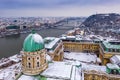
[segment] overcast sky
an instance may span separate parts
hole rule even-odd
[[[4,16],[8,17],[15,16],[88,16],[92,14],[101,13],[120,13],[120,0],[0,0],[0,16]]]

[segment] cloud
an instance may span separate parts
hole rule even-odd
[[[88,16],[88,15],[96,13],[96,12],[101,13],[110,13],[108,12],[120,13],[119,8],[118,10],[120,4],[120,0],[0,0],[0,10],[1,16]]]
[[[110,1],[106,0],[0,0],[0,9],[19,9],[23,8],[21,9],[26,8],[54,8],[58,7],[71,5],[74,6],[76,5],[81,6],[85,6],[88,5],[86,6],[91,5],[102,5],[112,3],[112,4],[115,3],[119,3],[120,1],[120,0],[108,0]]]
[[[100,7],[102,6],[93,6],[79,7],[76,6],[72,7],[74,6],[70,6],[63,8],[49,9],[20,9],[18,10],[14,9],[6,10],[2,10],[2,11],[1,15],[4,16],[56,16],[54,17],[59,16],[88,16],[94,14],[96,14],[96,12],[99,13],[111,13],[115,12],[120,13],[120,10],[117,8],[120,7],[119,5],[117,6],[110,6],[107,5],[105,6]]]

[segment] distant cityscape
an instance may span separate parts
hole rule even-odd
[[[120,8],[120,0],[0,0],[0,80],[120,80]]]
[[[87,33],[88,34],[94,34],[103,36],[108,37],[113,37],[117,39],[120,39],[120,27],[119,29],[120,23],[120,15],[118,14],[113,13],[109,14],[95,14],[88,17],[89,18],[83,17],[25,17],[9,18],[1,17],[0,20],[0,37],[3,37],[15,34],[24,33],[32,32],[31,31],[31,29],[39,30],[49,28],[66,29],[73,29],[77,27],[78,27],[85,30]]]
[[[22,33],[26,33],[31,31],[31,28],[33,28],[37,30],[48,28],[51,28],[63,26],[64,28],[64,26],[67,27],[75,27],[79,26],[84,19],[84,17],[82,21],[82,18],[78,18],[77,20],[77,18],[73,18],[59,17],[25,17],[11,18],[7,18],[4,17],[0,18],[0,37],[8,36],[10,35]],[[75,21],[78,20],[77,22]]]
[[[88,17],[24,17],[10,18],[6,18],[4,17],[0,18],[0,39],[4,41],[5,40],[6,45],[7,45],[6,41],[10,39],[11,39],[10,43],[14,43],[18,46],[14,47],[13,44],[8,47],[9,48],[13,47],[12,50],[16,50],[19,45],[17,44],[20,42],[22,43],[22,47],[17,54],[15,54],[9,57],[3,57],[0,61],[0,80],[120,80],[120,15],[115,13],[110,13],[108,14],[94,14]],[[38,32],[43,30],[45,30],[44,33],[48,32],[48,37],[43,38],[42,36],[37,33]],[[53,34],[61,33],[61,32],[57,30],[67,30],[63,33],[56,37],[53,37]],[[24,35],[24,37],[16,38],[7,38],[9,37],[13,37],[13,35]],[[50,33],[49,29],[53,29],[52,32],[53,32],[51,37],[50,35],[49,37]],[[20,41],[16,39],[21,39]],[[15,41],[17,42],[13,42],[13,40]]]

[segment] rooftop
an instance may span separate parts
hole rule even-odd
[[[44,43],[42,38],[39,34],[35,33],[32,33],[28,35],[25,39],[23,45],[23,50],[27,52],[32,52],[37,51],[43,49],[44,49]]]
[[[64,52],[64,59],[71,60],[77,61],[76,60],[81,62],[90,63],[96,63],[97,59],[97,56],[93,53],[89,53],[75,52]]]
[[[68,40],[69,42],[69,40],[73,41],[86,42],[92,42],[92,39],[89,38],[91,37],[85,36],[84,37],[80,35],[76,35],[74,36],[62,36],[61,39],[64,40]]]
[[[111,43],[107,41],[103,41],[104,46],[109,49],[120,49],[120,45],[115,44],[111,44]]]
[[[52,62],[54,63],[50,63],[49,66],[41,75],[49,78],[53,78],[64,79],[70,79],[71,77],[70,78],[71,75],[72,65],[67,63],[68,62]],[[64,71],[64,72],[63,73],[63,71]]]
[[[75,65],[75,64],[73,64],[74,62],[53,62],[53,63],[49,63],[49,65],[48,68],[45,71],[43,71],[43,73],[41,73],[40,75],[37,75],[37,77],[34,76],[27,76],[27,75],[23,75],[18,80],[39,80],[40,79],[40,80],[76,80],[76,79],[79,79],[80,80],[82,76],[80,74],[81,73],[81,68],[79,69]],[[40,78],[41,76],[44,76],[44,79],[42,79]],[[39,77],[39,79],[37,77]]]
[[[50,37],[46,37],[45,39],[44,37],[45,44],[45,48],[48,49],[52,49],[56,43],[60,40],[60,38]]]
[[[120,55],[115,55],[110,58],[111,63],[116,64],[118,64],[119,66],[120,62]]]
[[[120,69],[118,65],[114,64],[108,63],[106,66],[111,69]]]
[[[19,63],[15,64],[11,66],[4,69],[1,69],[0,72],[0,80],[14,80],[15,78],[15,73],[20,73],[21,71],[21,65],[22,64]]]

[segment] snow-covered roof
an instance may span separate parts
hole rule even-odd
[[[52,62],[54,63],[50,63],[47,69],[42,73],[40,74],[43,76],[48,77],[46,78],[51,78],[64,79],[70,79],[72,67],[72,65],[68,64],[66,63],[68,62]]]
[[[63,39],[67,39],[66,38],[65,36],[63,36],[59,38]]]
[[[39,34],[35,33],[33,36],[34,41],[37,43],[41,43],[42,42],[43,44],[43,39]]]
[[[51,55],[50,57],[47,53],[46,55],[46,61],[48,62],[52,62],[52,60]]]
[[[8,60],[1,62],[3,61],[0,62],[0,66],[7,64],[11,62],[12,61],[8,59]]]
[[[119,66],[115,64],[108,63],[106,66],[111,69],[119,69]]]
[[[73,66],[71,75],[71,79],[69,80],[82,80],[80,79],[84,80],[81,78],[85,77],[81,75],[82,73],[82,69],[75,66]]]
[[[20,60],[21,59],[16,56],[18,55],[13,55],[15,56],[11,56],[9,59],[15,62],[19,62]]]
[[[23,75],[17,80],[38,80],[36,78],[32,76]]]
[[[92,39],[91,40],[89,36],[84,36],[84,37],[80,35],[76,35],[74,36],[62,36],[61,39],[64,40],[71,40],[76,41],[89,42],[93,42]]]
[[[18,64],[15,64],[11,66],[1,70],[0,73],[0,80],[14,80],[16,71],[19,73],[21,69],[20,63],[16,63]]]
[[[48,68],[39,75],[35,75],[38,76],[43,76],[45,79],[50,80],[77,80],[78,79],[79,80],[85,76],[81,76],[80,74],[82,73],[82,69],[77,67],[74,65],[76,62],[77,61],[73,62],[56,62],[54,61],[53,63],[49,63],[49,64]],[[33,76],[22,75],[18,80],[39,80],[37,77]]]
[[[77,37],[73,36],[66,36],[66,38],[71,38],[75,39]]]
[[[120,55],[116,55],[112,57],[111,56],[110,61],[114,64],[119,64],[120,62]]]
[[[97,59],[97,56],[89,53],[85,53],[77,52],[64,52],[64,58],[70,60],[77,60],[83,62],[91,63],[91,62],[95,63]]]
[[[48,43],[45,43],[45,48],[50,49],[52,49],[55,44],[61,39],[59,38],[52,37],[48,37],[43,40],[52,40]]]
[[[8,71],[6,72],[5,72],[1,74],[0,75],[0,79],[3,79],[8,76],[10,72]]]
[[[75,31],[76,30],[70,30],[66,33],[71,33]]]
[[[103,43],[106,48],[113,49],[120,49],[120,45],[112,44],[108,41],[104,41]]]
[[[106,72],[106,66],[101,66],[93,64],[90,64],[82,63],[82,69],[85,70],[89,71],[93,70],[97,71]]]
[[[44,49],[44,42],[42,38],[39,34],[35,33],[32,33],[28,35],[25,39],[23,45],[23,50],[27,52],[32,52]]]

